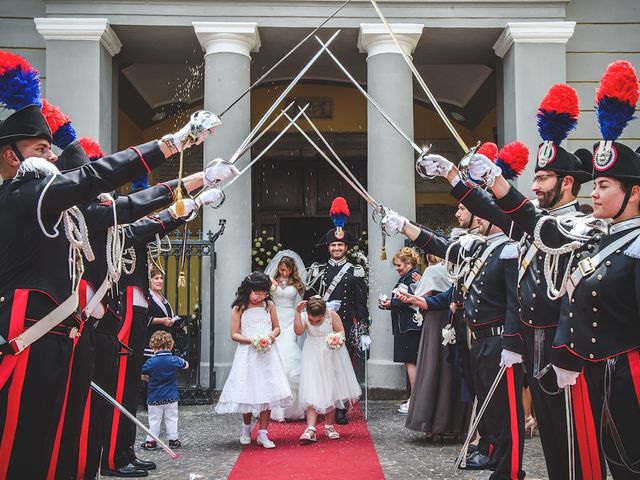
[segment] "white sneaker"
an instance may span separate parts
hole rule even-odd
[[[408,414],[409,406],[409,401],[408,401],[404,403],[398,408],[397,412],[403,415],[407,415]]]
[[[241,434],[240,441],[241,444],[243,445],[247,445],[251,444],[251,439],[250,435],[246,436],[243,434]]]
[[[275,443],[273,442],[267,437],[261,438],[260,435],[257,439],[257,444],[262,445],[264,448],[271,449],[276,447]]]

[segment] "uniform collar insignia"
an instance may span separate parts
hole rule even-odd
[[[609,234],[611,235],[615,233],[631,229],[633,228],[640,227],[640,220],[639,216],[634,218],[623,221],[610,225],[609,230]]]
[[[562,206],[555,208],[549,210],[548,214],[555,216],[561,215],[575,211],[578,211],[578,201],[574,200]]]
[[[328,260],[328,264],[331,266],[340,266],[344,265],[347,261],[347,259],[348,258],[344,257],[338,261],[331,259]]]

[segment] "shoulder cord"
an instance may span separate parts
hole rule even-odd
[[[172,247],[170,238],[167,234],[165,237],[168,243],[166,248],[162,246],[162,240],[159,234],[156,234],[155,238],[155,242],[150,242],[147,247],[147,252],[148,258],[150,262],[153,266],[159,270],[166,276],[165,271],[159,263],[159,259],[162,253],[167,253],[171,251]]]
[[[135,271],[136,263],[136,253],[134,247],[131,247],[123,251],[122,260],[122,271],[127,275],[131,275]],[[123,255],[128,254],[131,258],[127,258]]]
[[[469,270],[469,266],[471,262],[475,257],[475,251],[465,258],[463,252],[464,248],[460,244],[461,239],[466,237],[472,235],[473,241],[478,241],[486,244],[486,239],[484,236],[473,234],[469,234],[462,236],[451,242],[446,251],[445,256],[446,274],[448,279],[452,282],[456,282],[467,274]],[[457,262],[453,263],[449,261],[451,250],[456,245],[460,245],[458,252]]]
[[[566,285],[568,280],[575,251],[582,247],[590,237],[583,235],[578,235],[571,232],[561,225],[561,221],[565,216],[556,217],[551,215],[547,215],[540,218],[534,230],[534,242],[539,249],[546,254],[544,262],[544,273],[547,284],[547,295],[553,302],[566,294]],[[556,248],[545,245],[541,237],[541,230],[544,224],[551,221],[555,222],[557,230],[564,236],[573,241]],[[560,286],[556,287],[558,278],[560,274],[560,258],[568,252],[570,255],[566,264],[565,269],[561,276]]]

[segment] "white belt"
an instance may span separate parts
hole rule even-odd
[[[101,298],[95,297],[96,293],[92,286],[87,283],[86,286],[86,293],[85,291],[87,307],[85,309],[85,313],[87,317],[92,317],[96,319],[102,319],[106,311],[101,301]]]

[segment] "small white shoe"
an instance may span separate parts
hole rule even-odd
[[[273,442],[267,437],[261,438],[260,435],[257,439],[256,443],[263,446],[263,447],[267,449],[271,449],[276,447],[275,443]]]
[[[403,415],[407,415],[408,414],[409,406],[409,401],[408,401],[404,403],[398,408],[397,412]]]
[[[249,436],[245,436],[243,433],[240,438],[240,443],[243,445],[247,445],[251,444],[251,437]]]

